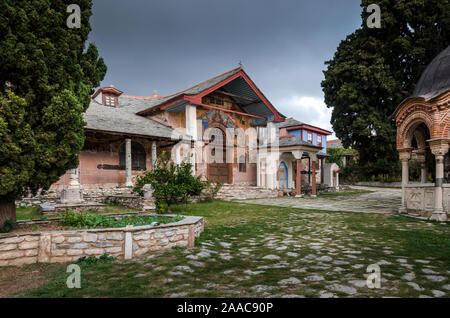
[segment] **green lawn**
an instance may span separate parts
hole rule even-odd
[[[175,249],[158,255],[150,254],[138,260],[102,264],[82,265],[82,289],[70,289],[66,287],[66,265],[38,264],[28,266],[20,270],[26,272],[40,271],[43,285],[31,290],[23,289],[12,296],[55,297],[292,297],[296,296],[315,297],[390,297],[449,296],[450,251],[450,229],[448,225],[420,221],[404,217],[374,214],[317,211],[231,203],[218,201],[211,203],[203,203],[175,206],[172,212],[177,214],[205,216],[205,231],[197,241],[194,249]],[[365,286],[366,266],[380,262],[382,280],[380,289],[370,289]]]

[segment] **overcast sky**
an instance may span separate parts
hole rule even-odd
[[[130,95],[152,95],[155,91],[160,95],[168,95],[191,86],[236,67],[242,62],[244,69],[277,109],[287,117],[293,117],[303,122],[331,130],[331,110],[326,108],[320,84],[323,79],[324,62],[332,58],[339,42],[361,25],[361,13],[360,0],[145,0],[94,0],[93,16],[91,20],[92,31],[89,40],[95,42],[108,67],[108,72],[101,86],[112,85]]]

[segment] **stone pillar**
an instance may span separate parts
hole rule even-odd
[[[191,149],[190,153],[190,157],[189,159],[192,166],[192,175],[195,176],[196,174],[196,159],[195,142],[194,145]]]
[[[440,155],[435,155],[436,163],[436,172],[435,195],[435,203],[433,213],[431,219],[441,221],[446,221],[446,215],[443,209],[443,191],[442,187],[444,174],[444,156]]]
[[[126,162],[126,181],[125,186],[128,187],[133,186],[132,179],[132,163],[131,144],[131,139],[127,138],[126,141],[126,152],[125,156]]]
[[[257,171],[256,175],[257,181],[257,187],[261,187],[261,175],[260,177],[261,171],[261,166],[260,161],[261,159],[259,155],[258,154],[257,161]]]
[[[426,157],[425,153],[421,151],[416,154],[417,158],[417,160],[421,165],[421,181],[420,181],[422,184],[427,183],[428,179],[426,167]]]
[[[81,186],[78,179],[78,169],[72,169],[68,171],[70,178],[70,180],[67,189],[63,190],[62,194],[61,195],[60,201],[65,204],[78,204],[83,202],[83,200],[81,196]]]
[[[336,190],[339,191],[339,172],[336,172]]]
[[[297,168],[296,175],[296,197],[302,197],[301,182],[301,159],[296,159]]]
[[[409,161],[411,157],[411,153],[410,150],[400,151],[400,159],[402,163],[402,197],[401,206],[399,209],[399,213],[407,213],[406,190],[406,186],[408,185],[409,181]]]
[[[152,143],[151,157],[152,163],[152,170],[155,167],[157,158],[157,148],[156,143],[154,140]]]
[[[316,181],[316,163],[317,159],[315,158],[313,158],[312,165],[312,174],[311,178],[312,178],[311,184],[312,188],[312,197],[316,197],[317,196]]]
[[[428,176],[426,167],[426,163],[424,162],[422,163],[421,164],[421,183],[427,183],[428,181]]]
[[[197,128],[197,117],[196,106],[190,105],[186,105],[185,111],[186,125],[186,134],[191,136],[193,141],[197,141],[198,137],[197,134],[198,133]]]
[[[270,152],[267,157],[266,164],[266,187],[269,189],[276,189],[278,188],[278,184],[276,179],[277,171],[277,161],[278,153],[274,152]]]
[[[447,219],[446,211],[444,211],[443,206],[443,191],[442,187],[444,180],[444,157],[448,151],[448,146],[447,141],[435,140],[430,142],[431,151],[435,157],[436,165],[436,170],[435,193],[435,202],[433,212],[431,218],[433,220],[442,221],[446,221]]]

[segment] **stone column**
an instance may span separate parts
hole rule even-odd
[[[312,197],[316,197],[317,196],[316,181],[316,164],[317,158],[312,158],[312,174],[311,178],[312,178],[311,182],[312,190]]]
[[[402,163],[402,197],[401,206],[399,209],[399,213],[407,213],[406,190],[406,186],[408,185],[409,181],[409,161],[411,157],[411,153],[409,149],[404,151],[400,152],[400,159]]]
[[[193,143],[191,145],[190,155],[192,155],[189,159],[189,160],[192,165],[192,174],[194,175],[196,174],[195,167],[195,151],[196,143],[198,138],[197,115],[197,107],[192,105],[187,104],[185,108],[186,130],[186,134],[191,136],[192,138]]]
[[[336,172],[336,188],[339,192],[339,172]]]
[[[418,155],[416,160],[420,162],[420,183],[427,183],[428,181],[427,167],[426,164],[425,155]]]
[[[190,159],[189,159],[192,166],[191,172],[192,170],[192,175],[195,176],[196,174],[196,159],[195,142],[191,149],[190,154]]]
[[[296,175],[296,197],[302,197],[301,182],[301,159],[296,159],[297,168]]]
[[[186,125],[186,134],[187,134],[191,136],[193,141],[197,141],[198,138],[197,133],[198,133],[197,128],[197,119],[196,106],[190,105],[186,105],[185,111]]]
[[[126,162],[126,181],[125,186],[128,187],[133,186],[132,179],[132,163],[131,144],[131,139],[127,138],[126,141],[126,152],[125,156]]]
[[[444,180],[444,157],[448,151],[448,144],[437,141],[437,143],[431,144],[431,148],[432,152],[435,157],[436,165],[436,170],[435,193],[435,202],[433,212],[431,218],[433,220],[442,221],[446,221],[447,219],[446,211],[444,211],[443,206],[443,191],[442,187]]]
[[[276,167],[277,161],[276,157],[277,158],[278,154],[274,152],[270,152],[267,157],[266,164],[266,185],[268,189],[274,189],[278,188],[277,185],[276,175],[277,173],[277,165]]]
[[[259,155],[258,154],[257,161],[257,176],[256,174],[257,182],[257,187],[261,187],[261,177],[260,179],[261,169],[260,161],[261,159]]]
[[[421,183],[427,183],[428,181],[428,176],[426,167],[426,163],[424,162],[422,163],[421,164]]]
[[[441,221],[446,221],[446,215],[443,209],[443,189],[442,189],[444,173],[444,156],[439,154],[440,155],[435,155],[436,165],[436,172],[435,195],[435,203],[433,213],[431,219]]]
[[[152,170],[155,167],[157,158],[157,148],[156,143],[154,140],[152,143],[151,157],[152,163]]]

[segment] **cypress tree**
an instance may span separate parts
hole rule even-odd
[[[81,28],[69,28],[66,22],[69,16],[66,8],[74,1],[52,0],[1,0],[0,5],[0,228],[8,220],[15,220],[15,201],[27,192],[35,193],[41,189],[46,190],[68,170],[78,167],[78,155],[84,144],[84,127],[83,114],[89,106],[90,98],[94,88],[99,86],[106,73],[106,66],[102,58],[99,58],[95,44],[86,44],[91,27],[89,21],[92,14],[92,0],[77,0],[81,13]]]

